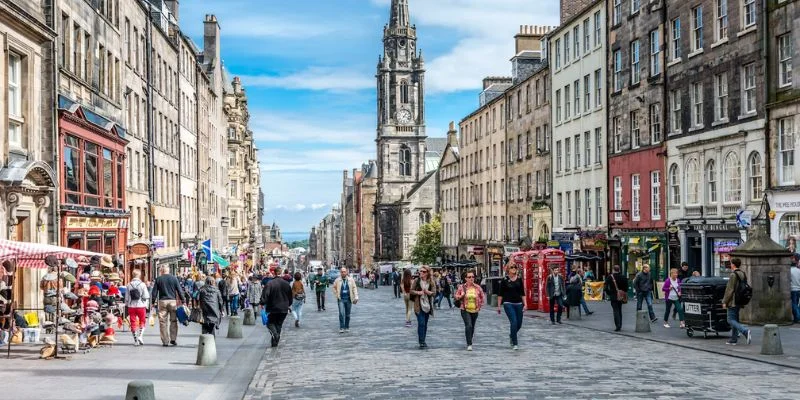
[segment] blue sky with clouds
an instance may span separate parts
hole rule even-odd
[[[241,76],[248,94],[252,129],[256,138],[262,170],[262,184],[266,198],[266,222],[277,221],[284,231],[309,231],[340,199],[343,169],[352,170],[375,156],[375,75],[378,55],[382,53],[382,30],[389,17],[389,0],[185,0],[181,2],[180,23],[186,33],[202,46],[202,22],[205,14],[216,14],[221,26],[223,59],[231,75]],[[482,78],[489,75],[509,75],[514,48],[513,36],[521,25],[558,25],[558,0],[410,0],[411,17],[418,30],[418,48],[424,52],[426,63],[426,99],[427,129],[429,136],[445,136],[449,120],[458,121],[475,109]]]

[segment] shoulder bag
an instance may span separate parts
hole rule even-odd
[[[619,301],[624,304],[628,304],[628,293],[619,289],[614,276],[612,273],[611,277],[615,287],[617,295],[617,301]]]

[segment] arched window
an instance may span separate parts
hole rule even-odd
[[[750,199],[754,201],[760,201],[763,196],[763,185],[762,162],[759,152],[752,152],[749,158],[748,167],[750,190]]]
[[[700,171],[697,159],[693,158],[686,163],[686,180],[687,190],[686,194],[687,198],[686,200],[687,204],[700,204]]]
[[[670,168],[669,173],[670,197],[670,205],[676,206],[681,204],[680,191],[680,179],[677,164],[673,164]]]
[[[407,81],[403,80],[400,84],[400,103],[405,104],[409,103],[409,87]]]
[[[717,203],[717,174],[715,162],[714,160],[709,160],[706,166],[706,178],[708,185],[707,199],[708,203],[713,204]]]
[[[411,169],[411,151],[409,147],[405,145],[403,145],[400,150],[399,155],[399,170],[401,176],[412,176]]]
[[[419,220],[420,226],[430,223],[431,219],[431,214],[427,211],[421,211],[420,213]]]
[[[740,161],[736,153],[730,151],[725,158],[723,170],[724,196],[724,202],[737,202],[741,201],[741,168]]]
[[[541,230],[539,236],[540,239],[549,240],[550,238],[550,232],[549,228],[547,224],[543,224],[541,228]]]

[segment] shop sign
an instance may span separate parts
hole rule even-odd
[[[714,239],[713,244],[713,248],[715,253],[729,253],[736,249],[740,244],[738,239]]]
[[[504,246],[504,253],[505,255],[509,255],[520,251],[520,249],[519,247],[511,246]]]
[[[671,226],[667,228],[668,238],[668,242],[669,246],[679,246],[680,244],[680,240],[678,235],[679,229],[677,226]]]
[[[796,200],[791,200],[787,201],[775,201],[775,209],[779,211],[788,212],[800,212],[800,201]]]
[[[149,254],[150,250],[150,246],[144,243],[137,243],[133,245],[132,245],[130,250],[131,254],[135,255],[136,256],[145,256]]]
[[[547,247],[550,248],[559,248],[560,244],[560,242],[555,240],[549,240],[551,241],[547,241]]]
[[[737,230],[735,226],[731,224],[702,224],[698,225],[688,225],[693,229],[699,231],[715,232],[726,231],[735,231]]]
[[[66,217],[66,228],[71,229],[116,229],[119,225],[119,219],[86,217]]]
[[[581,246],[582,250],[587,251],[603,251],[606,249],[607,241],[608,240],[596,238],[588,238],[584,239],[581,239]]]
[[[488,249],[488,253],[491,254],[502,254],[502,252],[500,248],[496,247],[491,247]]]
[[[155,249],[158,249],[165,248],[165,237],[163,236],[153,236],[152,239],[153,245]]]
[[[748,210],[740,210],[737,214],[736,219],[738,228],[746,228],[751,226],[752,216],[752,211]]]
[[[468,246],[468,252],[472,254],[473,255],[483,255],[484,253],[484,247],[482,246],[477,246],[472,245]]]

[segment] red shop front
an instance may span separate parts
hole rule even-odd
[[[124,138],[125,130],[110,120],[91,111],[63,96],[59,96],[59,186],[61,229],[61,243],[67,247],[116,256],[122,264],[126,250],[129,214],[126,206],[125,163],[125,151],[128,141]]]

